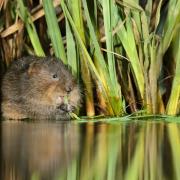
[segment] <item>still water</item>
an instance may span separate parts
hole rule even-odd
[[[169,122],[162,120],[138,120],[134,119],[130,121],[123,121],[117,120],[113,121],[85,122],[70,121],[66,122],[48,122],[8,121],[1,121],[1,147],[0,151],[1,159],[1,175],[0,179],[5,180],[57,180],[134,180],[166,180],[180,179],[180,125],[176,122]]]

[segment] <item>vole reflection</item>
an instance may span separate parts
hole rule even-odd
[[[11,180],[18,179],[16,180],[26,179],[30,179],[34,176],[36,176],[40,179],[53,179],[68,166],[72,162],[78,151],[79,137],[78,130],[77,126],[74,126],[71,122],[61,123],[42,123],[12,122],[7,122],[2,123],[2,140],[3,144],[2,151],[2,176],[3,180]]]

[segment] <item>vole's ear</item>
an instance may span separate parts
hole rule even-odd
[[[38,74],[39,73],[41,68],[40,64],[36,62],[32,62],[29,66],[28,69],[27,73],[28,71],[28,75],[30,75],[30,76],[34,74]]]

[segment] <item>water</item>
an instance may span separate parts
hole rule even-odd
[[[164,122],[163,119],[158,121],[152,120],[135,120],[129,121],[88,122],[81,123],[73,121],[63,122],[51,122],[1,121],[1,149],[0,153],[1,161],[1,175],[0,179],[5,180],[29,180],[27,179],[37,180],[41,179],[46,180],[93,180],[124,180],[167,180],[180,179],[180,173],[179,169],[180,165],[180,125],[175,122]]]

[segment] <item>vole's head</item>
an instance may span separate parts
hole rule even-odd
[[[40,102],[42,104],[54,107],[57,111],[57,112],[61,114],[65,114],[74,111],[80,104],[80,89],[75,79],[65,65],[59,60],[53,57],[48,57],[36,61],[31,63],[29,66],[28,71],[28,75],[31,82],[31,86],[35,86],[34,87],[37,93],[37,97]]]

